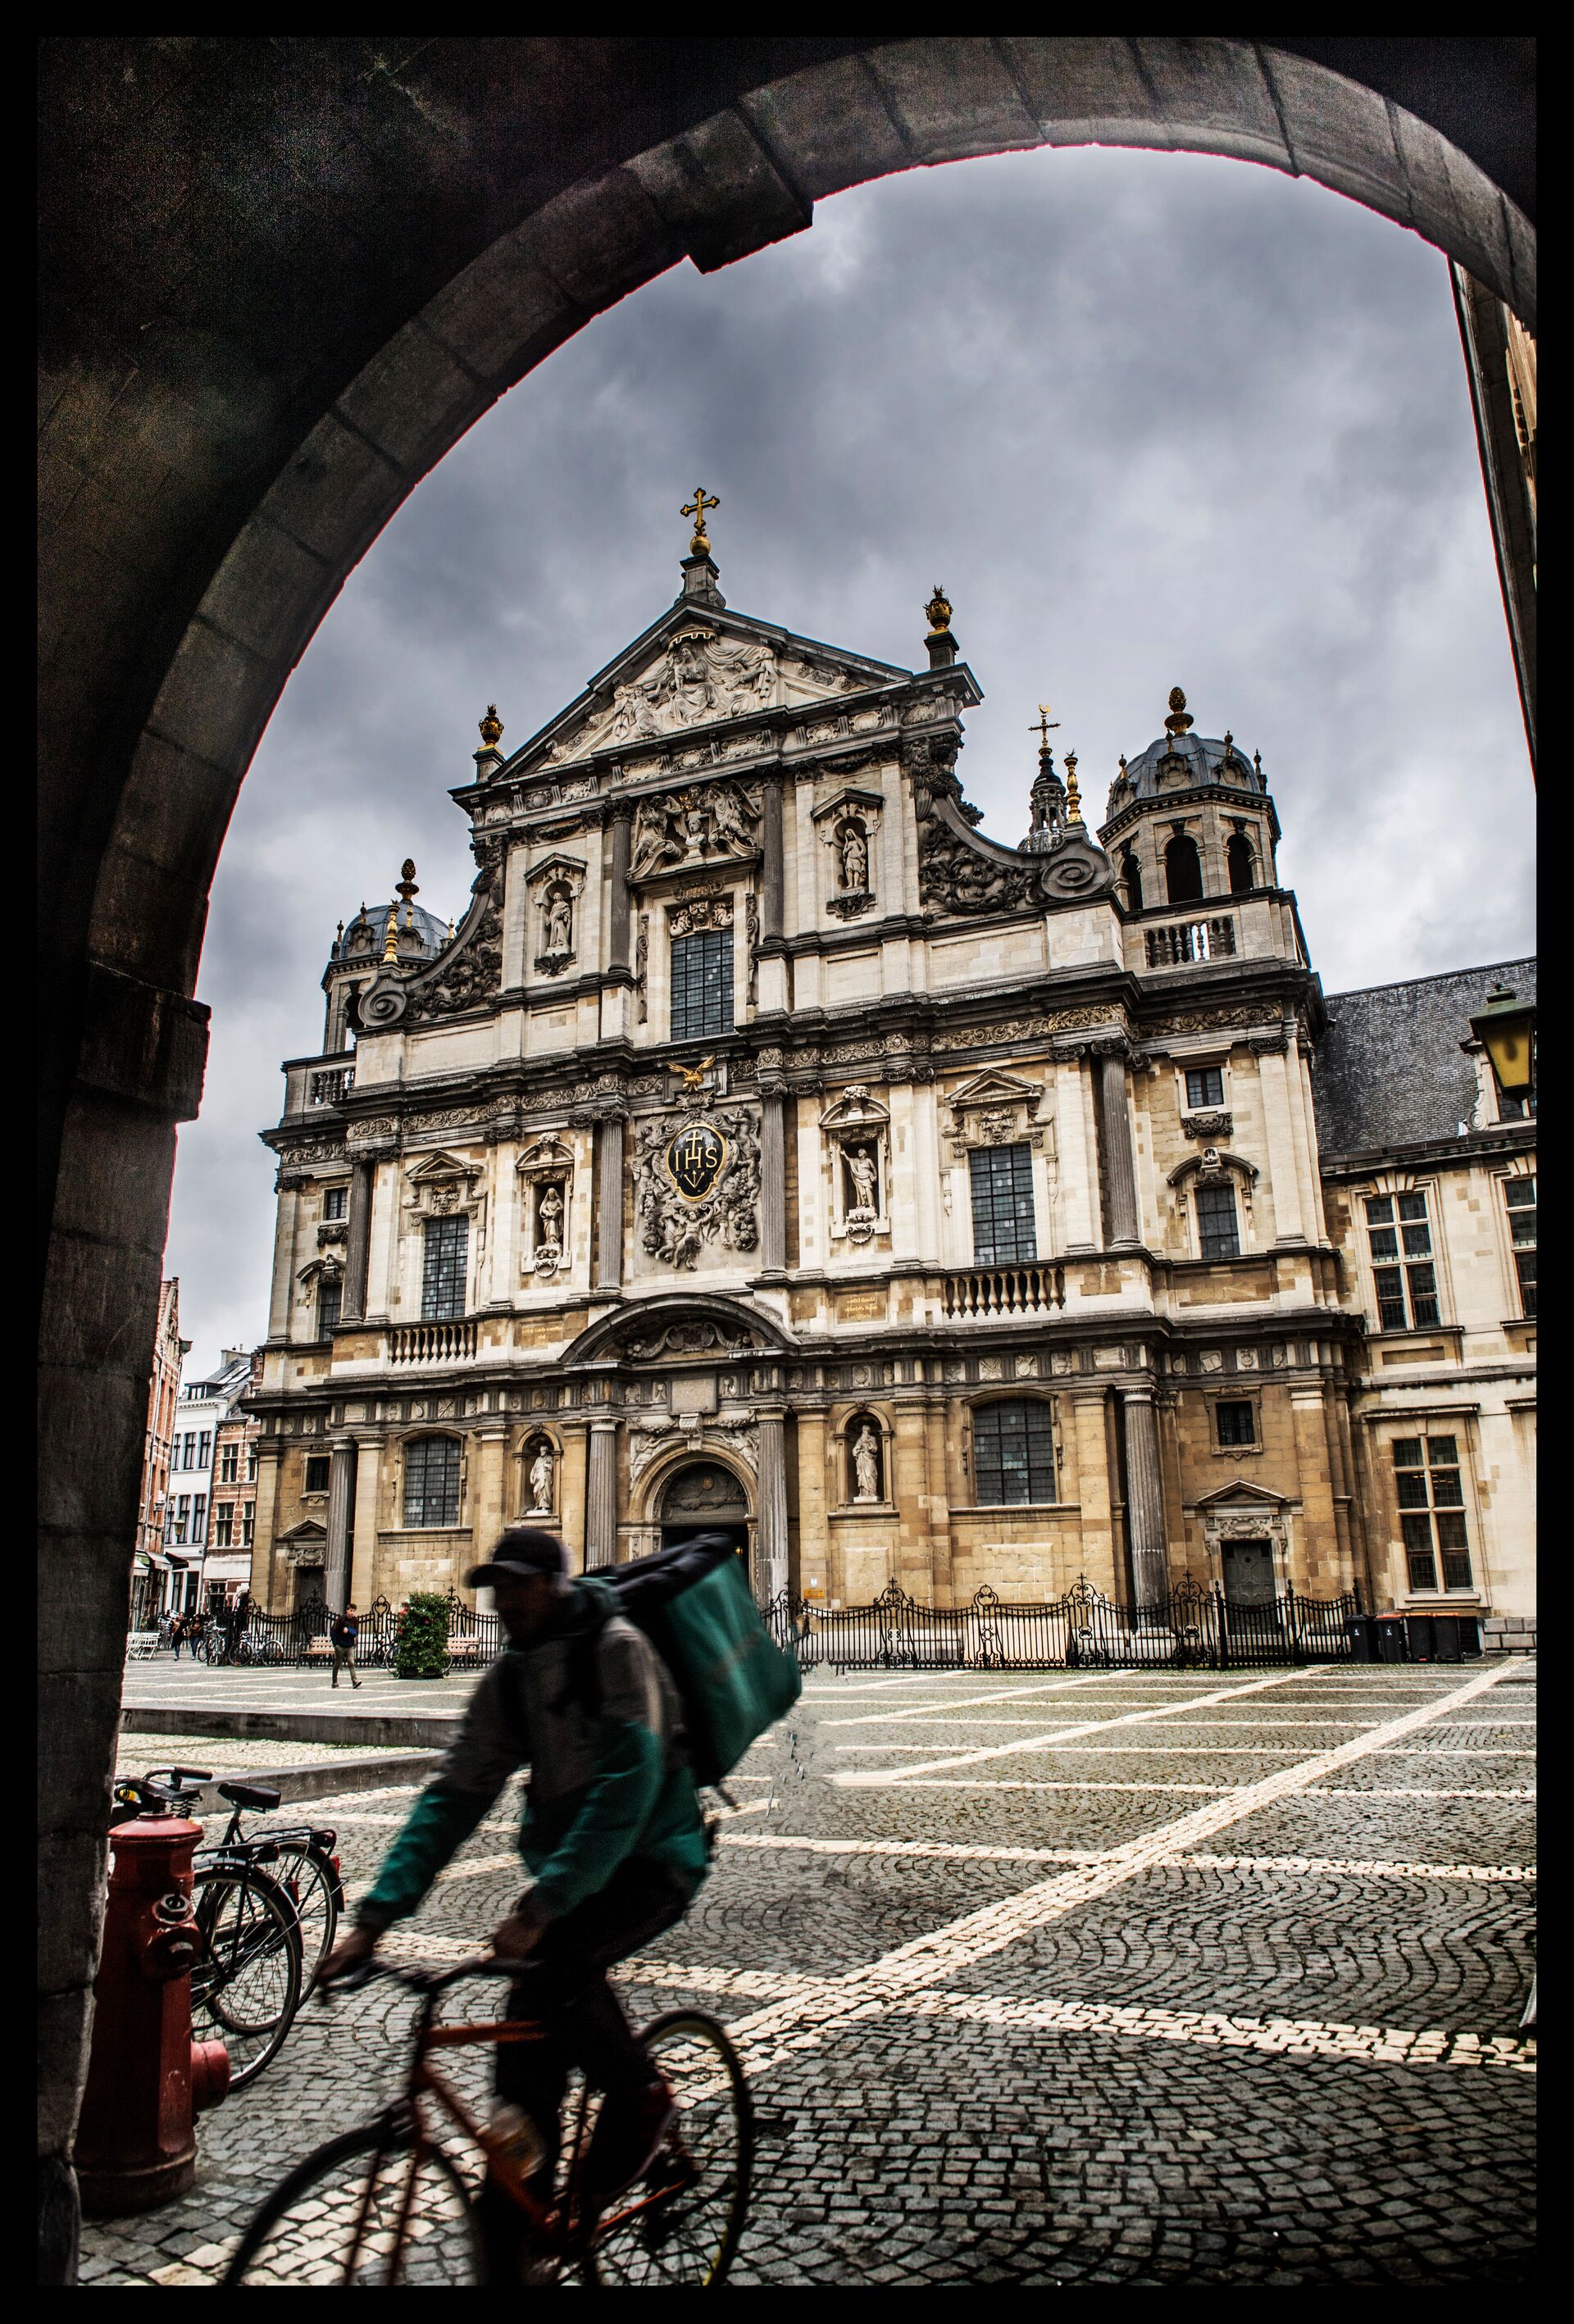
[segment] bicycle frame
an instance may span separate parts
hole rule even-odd
[[[441,1993],[456,1978],[453,1972],[424,1998],[405,2096],[414,2130],[410,2168],[400,2203],[388,2279],[390,2286],[398,2283],[420,2163],[437,2144],[424,2120],[420,2100],[435,2101],[491,2163],[500,2144],[428,2061],[431,2052],[481,2044],[498,2045],[545,2041],[548,2030],[538,2020],[503,2020],[442,2026],[432,2022]],[[575,2255],[579,2175],[585,2153],[584,2127],[590,2091],[582,2089],[566,2181],[561,2194],[546,2203],[538,2202],[511,2172],[497,2171],[494,2179],[562,2259]],[[672,2199],[673,2189],[654,2191],[596,2219],[594,2232],[599,2236]],[[346,2264],[346,2274],[354,2273],[375,2190],[375,2172],[369,2176]]]

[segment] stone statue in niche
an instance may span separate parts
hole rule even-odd
[[[867,1217],[872,1221],[879,1213],[876,1160],[869,1146],[859,1146],[847,1150],[845,1158],[852,1195],[848,1215],[850,1224],[854,1217]]]
[[[566,888],[557,886],[548,891],[544,908],[544,951],[548,955],[568,954],[572,949],[572,902]]]
[[[540,1439],[537,1443],[529,1470],[529,1504],[527,1515],[551,1514],[553,1509],[554,1461],[552,1445],[548,1439]]]
[[[548,1180],[541,1185],[537,1198],[533,1259],[534,1272],[548,1278],[556,1274],[565,1260],[564,1240],[565,1208],[563,1185],[558,1180]]]
[[[880,1450],[878,1434],[869,1421],[864,1420],[851,1448],[855,1480],[855,1500],[861,1502],[878,1502],[880,1499]]]
[[[861,825],[851,820],[842,826],[841,847],[842,890],[848,892],[861,892],[867,890],[869,862],[867,840]]]

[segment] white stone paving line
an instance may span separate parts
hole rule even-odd
[[[1245,1684],[1219,1688],[1176,1703],[1155,1705],[1085,1722],[1017,1742],[980,1747],[971,1751],[932,1760],[916,1769],[836,1772],[828,1780],[840,1787],[888,1787],[907,1783],[917,1777],[975,1765],[1008,1756],[1017,1756],[1061,1743],[1074,1737],[1105,1732],[1111,1729],[1171,1717],[1181,1711],[1203,1709],[1305,1679],[1303,1671],[1279,1674]]]
[[[971,1706],[1030,1699],[1042,1694],[1053,1694],[1099,1683],[1100,1676],[1082,1674],[1040,1685],[999,1690],[982,1695],[946,1698],[941,1710],[931,1713],[923,1705],[896,1711],[863,1714],[851,1719],[822,1721],[828,1728],[892,1723],[897,1720],[922,1720],[951,1714]]]
[[[1142,1744],[1063,1743],[1040,1738],[1010,1748],[1029,1755],[1053,1756],[1058,1752],[1148,1756],[1240,1756],[1293,1755],[1303,1748],[1301,1743],[1270,1744],[1178,1744],[1167,1740]],[[1393,1755],[1410,1757],[1499,1757],[1534,1759],[1538,1754],[1529,1749],[1479,1745],[1465,1747],[1394,1747]],[[934,1750],[934,1744],[869,1743],[832,1746],[838,1755],[874,1751],[916,1752]]]
[[[894,2001],[883,2014],[934,2017],[1006,2029],[1079,2032],[1249,2049],[1292,2057],[1335,2057],[1385,2065],[1499,2066],[1534,2073],[1537,2045],[1511,2036],[1487,2036],[1437,2028],[1405,2029],[1131,2006],[920,1989]],[[734,1971],[693,1964],[634,1960],[624,1965],[625,1973],[639,1986],[738,1997],[769,1997],[792,2002],[811,1992],[817,1981],[787,1972]]]
[[[999,1847],[927,1841],[825,1840],[753,1833],[745,1835],[722,1834],[723,1846],[837,1856],[887,1856],[974,1862],[1002,1861],[1073,1863],[1100,1862],[1109,1850],[1002,1846]],[[1533,1883],[1537,1877],[1536,1867],[1496,1867],[1288,1856],[1271,1857],[1194,1854],[1176,1858],[1177,1864],[1191,1868],[1370,1877],[1459,1880],[1481,1883]]]
[[[861,1968],[733,2022],[729,2030],[748,2070],[760,2075],[857,2022],[879,2016],[963,1968],[1001,1952],[1060,1917],[1093,1902],[1149,1870],[1168,1864],[1261,1809],[1324,1782],[1329,1775],[1373,1754],[1386,1743],[1430,1724],[1496,1685],[1511,1665],[1503,1665],[1443,1693],[1373,1732],[1264,1777],[1115,1849],[1097,1864],[1068,1868],[1050,1879],[950,1923]]]
[[[1248,1784],[1218,1785],[1157,1779],[1121,1781],[1091,1779],[924,1778],[910,1788],[1037,1793],[1080,1792],[1157,1793],[1172,1792],[1206,1796],[1238,1796]],[[1352,1798],[1534,1800],[1534,1789],[1491,1787],[1449,1789],[1421,1787],[1329,1786],[1312,1795]]]

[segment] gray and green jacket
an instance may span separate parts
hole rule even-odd
[[[590,1579],[573,1582],[564,1617],[547,1637],[523,1649],[511,1648],[483,1675],[472,1694],[461,1729],[384,1858],[379,1876],[357,1911],[358,1924],[380,1931],[416,1910],[438,1873],[473,1834],[517,1769],[528,1764],[530,1776],[519,1847],[534,1880],[530,1904],[548,1919],[557,1919],[603,1887],[620,1864],[633,1857],[666,1865],[694,1889],[708,1869],[708,1848],[695,1784],[682,1750],[681,1707],[669,1674],[645,1635],[616,1611],[616,1594],[607,1583]]]

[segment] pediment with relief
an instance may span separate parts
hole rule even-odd
[[[609,750],[763,711],[822,701],[868,687],[872,679],[824,664],[812,665],[760,640],[727,634],[697,618],[676,632],[642,671],[615,686],[610,700],[592,710],[579,725],[554,742],[538,764],[555,766]]]

